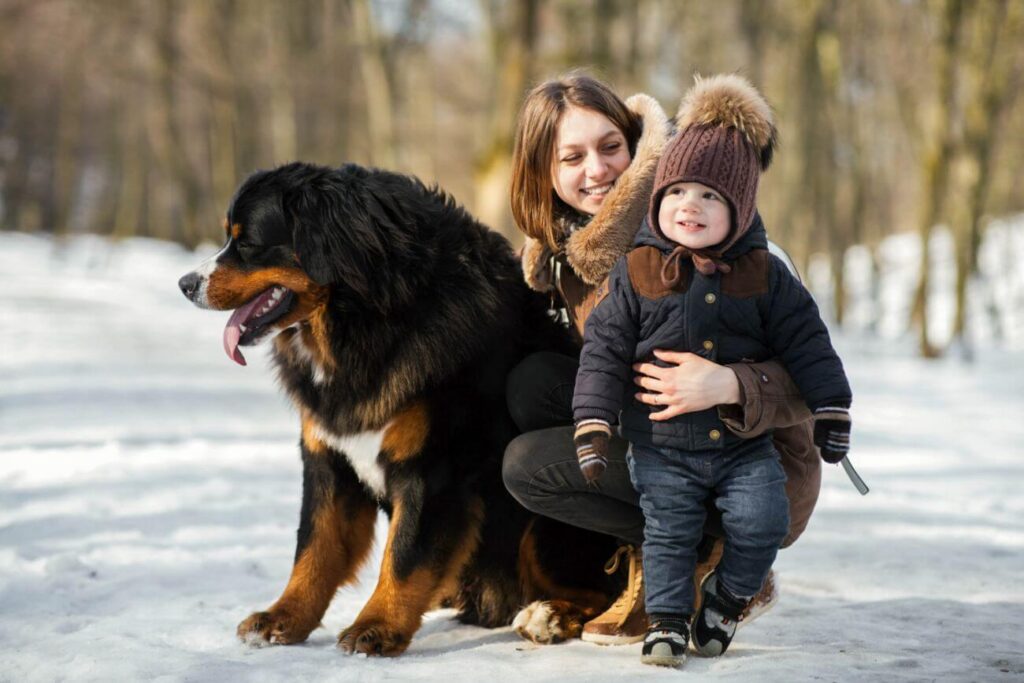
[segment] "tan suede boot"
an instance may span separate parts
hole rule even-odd
[[[774,571],[770,570],[761,590],[752,598],[743,612],[737,626],[741,628],[771,609],[777,603],[779,595],[774,576]],[[694,575],[695,593],[695,613],[700,609],[702,598],[701,586],[705,577],[719,564],[724,548],[724,543],[723,539],[717,539],[706,560],[697,564]]]
[[[761,590],[752,598],[743,612],[738,623],[738,628],[741,628],[768,611],[777,603],[779,595],[774,576],[774,571],[770,570],[767,576]]]
[[[606,611],[584,625],[581,636],[581,640],[603,645],[622,645],[642,641],[645,637],[648,626],[648,620],[644,605],[643,575],[640,551],[633,546],[627,545],[619,548],[605,566],[605,572],[610,575],[618,571],[621,559],[628,556],[628,580],[624,591]]]
[[[724,549],[724,540],[719,538],[714,541],[714,544],[708,556],[702,561],[698,561],[694,571],[693,581],[694,583],[694,614],[700,610],[702,599],[702,595],[701,586],[705,578],[710,572],[716,568],[721,559]]]

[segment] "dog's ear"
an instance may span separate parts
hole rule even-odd
[[[381,278],[381,271],[385,266],[386,254],[381,234],[376,230],[366,205],[366,199],[359,190],[358,185],[334,176],[324,176],[309,180],[284,195],[283,200],[285,213],[292,223],[294,248],[300,264],[310,277],[322,285],[339,285],[351,290],[360,300],[367,301],[372,299],[371,294],[375,279]]]

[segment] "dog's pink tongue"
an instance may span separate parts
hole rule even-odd
[[[240,307],[233,312],[228,321],[224,330],[223,337],[224,349],[228,356],[237,363],[243,366],[247,364],[245,358],[239,350],[238,346],[242,333],[240,327],[255,308],[259,301],[260,297],[255,297],[252,301]]]

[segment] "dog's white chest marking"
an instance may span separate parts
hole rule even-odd
[[[361,481],[379,499],[383,499],[386,493],[384,471],[378,463],[378,459],[384,434],[387,428],[379,431],[369,431],[348,435],[338,435],[317,424],[314,428],[314,435],[333,449],[345,455]]]

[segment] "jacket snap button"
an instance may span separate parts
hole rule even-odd
[[[703,348],[708,351],[710,351],[714,348],[714,344],[711,340],[707,340],[703,342]]]
[[[709,304],[713,304],[716,300],[716,295],[713,293],[707,293],[705,296],[705,301]]]
[[[763,383],[768,383],[769,381],[769,379],[767,375],[763,373],[761,375],[761,379]]]
[[[716,441],[721,438],[721,432],[716,429],[712,429],[709,433],[710,440]]]

